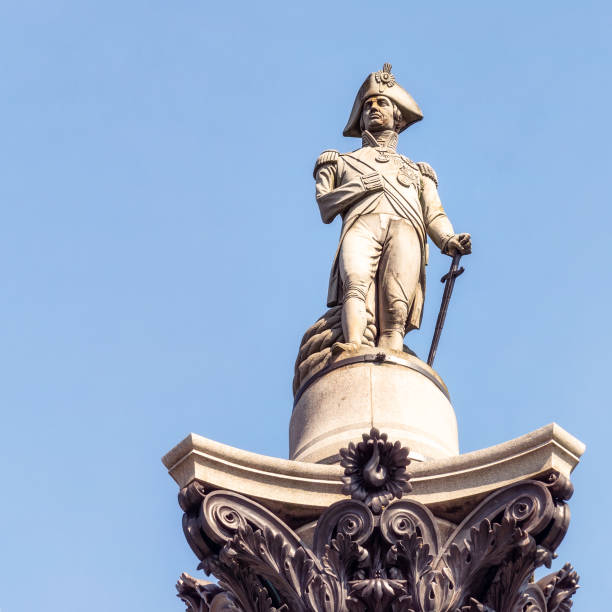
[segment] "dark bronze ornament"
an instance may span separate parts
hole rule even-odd
[[[207,492],[192,484],[181,493],[186,538],[201,561],[199,568],[219,579],[218,586],[183,575],[176,588],[190,612],[223,611],[234,612],[568,612],[579,578],[569,565],[535,583],[531,579],[537,567],[551,564],[554,552],[567,530],[569,513],[564,500],[571,489],[556,476],[544,482],[532,480],[508,486],[485,498],[449,535],[448,523],[442,531],[438,520],[425,505],[410,499],[399,499],[409,488],[405,467],[408,462],[406,448],[387,442],[387,436],[374,430],[359,443],[341,451],[346,470],[345,487],[353,498],[333,503],[318,519],[310,548],[278,517],[252,500],[230,491]]]
[[[179,579],[176,586],[179,596],[187,606],[188,611],[206,612],[213,609],[217,612],[240,612],[240,608],[236,607],[228,593],[217,585],[210,582],[197,579],[184,572]]]
[[[411,491],[412,487],[409,482],[410,475],[406,472],[406,468],[409,463],[408,455],[409,451],[398,442],[390,443],[386,434],[379,432],[376,428],[372,428],[369,434],[363,434],[363,441],[355,445],[352,441],[347,448],[340,449],[341,460],[340,465],[345,468],[345,475],[342,479],[343,483],[343,493],[349,495],[354,499],[361,500],[377,514],[394,498],[401,498],[403,494]]]

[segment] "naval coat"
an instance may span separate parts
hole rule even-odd
[[[406,325],[406,332],[421,326],[425,289],[425,268],[428,253],[427,234],[441,250],[454,234],[453,227],[444,210],[437,191],[437,177],[431,166],[423,162],[417,163],[387,147],[381,147],[374,137],[366,132],[364,136],[364,146],[350,153],[341,154],[336,151],[325,151],[319,157],[315,166],[316,197],[323,223],[330,223],[339,214],[342,219],[342,229],[330,275],[327,304],[330,308],[342,303],[343,294],[338,261],[344,238],[357,219],[366,214],[392,214],[404,219],[412,224],[419,238],[420,250],[421,270],[416,292],[412,299]]]

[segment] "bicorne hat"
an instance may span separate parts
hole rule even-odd
[[[400,110],[405,123],[399,131],[403,131],[407,127],[423,118],[422,112],[412,96],[395,81],[395,77],[391,72],[391,64],[385,63],[382,70],[370,74],[365,80],[358,92],[347,124],[343,131],[343,135],[349,137],[361,137],[360,121],[363,104],[367,98],[377,95],[384,95],[394,102]]]

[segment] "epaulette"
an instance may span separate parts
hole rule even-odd
[[[340,154],[337,150],[324,150],[320,155],[317,160],[313,171],[313,175],[315,178],[319,167],[325,164],[334,163],[337,161]]]
[[[431,179],[435,184],[437,188],[438,185],[438,179],[436,174],[434,170],[428,163],[424,162],[418,162],[417,164],[420,171],[422,175],[427,177]]]
[[[400,155],[400,157],[404,163],[413,168],[414,169],[418,169],[418,164],[411,160],[411,159],[404,155]]]

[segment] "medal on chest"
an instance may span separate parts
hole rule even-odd
[[[384,163],[389,161],[391,157],[391,152],[388,148],[384,147],[378,147],[377,150],[377,154],[375,158],[376,161],[380,163]]]
[[[398,170],[397,179],[400,184],[405,187],[409,187],[411,185],[418,185],[419,173],[413,168],[407,164],[403,164]]]

